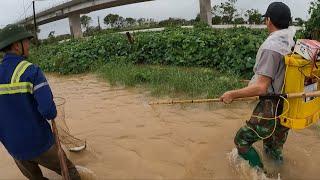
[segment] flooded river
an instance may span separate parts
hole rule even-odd
[[[261,177],[250,172],[245,164],[238,160],[234,149],[233,139],[236,132],[250,116],[252,104],[235,104],[228,106],[217,104],[187,105],[189,106],[173,105],[149,106],[148,102],[155,99],[150,97],[148,93],[141,90],[132,90],[119,87],[111,87],[105,82],[91,75],[63,76],[49,75],[48,78],[55,96],[64,97],[67,101],[65,107],[66,119],[72,134],[87,141],[88,147],[83,153],[68,153],[71,159],[78,165],[86,167],[93,171],[98,179],[144,179],[149,180],[176,179],[261,179]],[[284,148],[285,162],[280,168],[271,163],[266,164],[271,171],[282,179],[320,179],[319,165],[320,161],[320,129],[312,127],[306,130],[298,132],[291,131]],[[0,144],[0,179],[23,179],[23,177],[4,148]],[[44,169],[44,174],[49,178],[57,178],[56,174]],[[261,142],[255,146],[261,151]]]

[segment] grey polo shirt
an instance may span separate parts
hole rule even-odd
[[[252,78],[249,84],[250,85],[255,83],[258,77],[258,75],[261,75],[269,77],[272,79],[272,82],[268,89],[268,93],[274,93],[278,94],[282,93],[282,89],[284,81],[285,71],[285,67],[284,56],[277,52],[270,50],[263,49],[261,52],[260,58],[257,58],[256,63],[254,67],[254,71],[255,75]]]

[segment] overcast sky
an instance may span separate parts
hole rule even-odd
[[[88,15],[94,19],[91,25],[96,25],[98,15],[102,20],[108,13],[115,13],[125,17],[129,17],[138,18],[142,17],[147,18],[152,18],[156,20],[160,20],[173,17],[188,19],[193,19],[199,12],[199,0],[156,0],[154,1],[135,4],[112,8],[93,12]],[[266,11],[268,5],[272,2],[277,1],[281,1],[287,4],[291,9],[293,17],[300,17],[303,19],[308,19],[308,11],[311,0],[238,0],[236,5],[240,13],[252,8],[257,9],[262,13]],[[32,14],[32,8],[31,4],[32,0],[0,0],[0,28],[19,19],[23,18]],[[58,34],[70,33],[67,19],[62,20],[41,26],[41,30],[40,37],[47,37],[50,31],[54,31]],[[36,2],[36,10],[39,11],[68,0],[44,0]],[[226,0],[211,0],[213,5],[219,4]]]

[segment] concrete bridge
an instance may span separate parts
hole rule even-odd
[[[66,2],[57,6],[43,11],[36,14],[36,19],[37,25],[41,25],[45,24],[65,18],[69,18],[70,30],[71,34],[76,38],[82,37],[82,33],[80,19],[80,14],[86,14],[95,11],[108,8],[125,5],[143,2],[150,1],[154,0],[71,0],[73,1]],[[200,0],[200,11],[201,19],[207,23],[211,24],[211,0]],[[18,22],[22,24],[33,24],[33,15],[27,18]]]

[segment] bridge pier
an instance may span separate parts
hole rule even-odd
[[[200,2],[200,17],[201,21],[202,21],[210,25],[212,25],[212,17],[211,8],[212,10],[211,4],[211,0],[199,0]]]
[[[69,16],[69,22],[71,35],[75,38],[82,38],[83,36],[81,26],[80,18],[80,14],[73,14]]]

